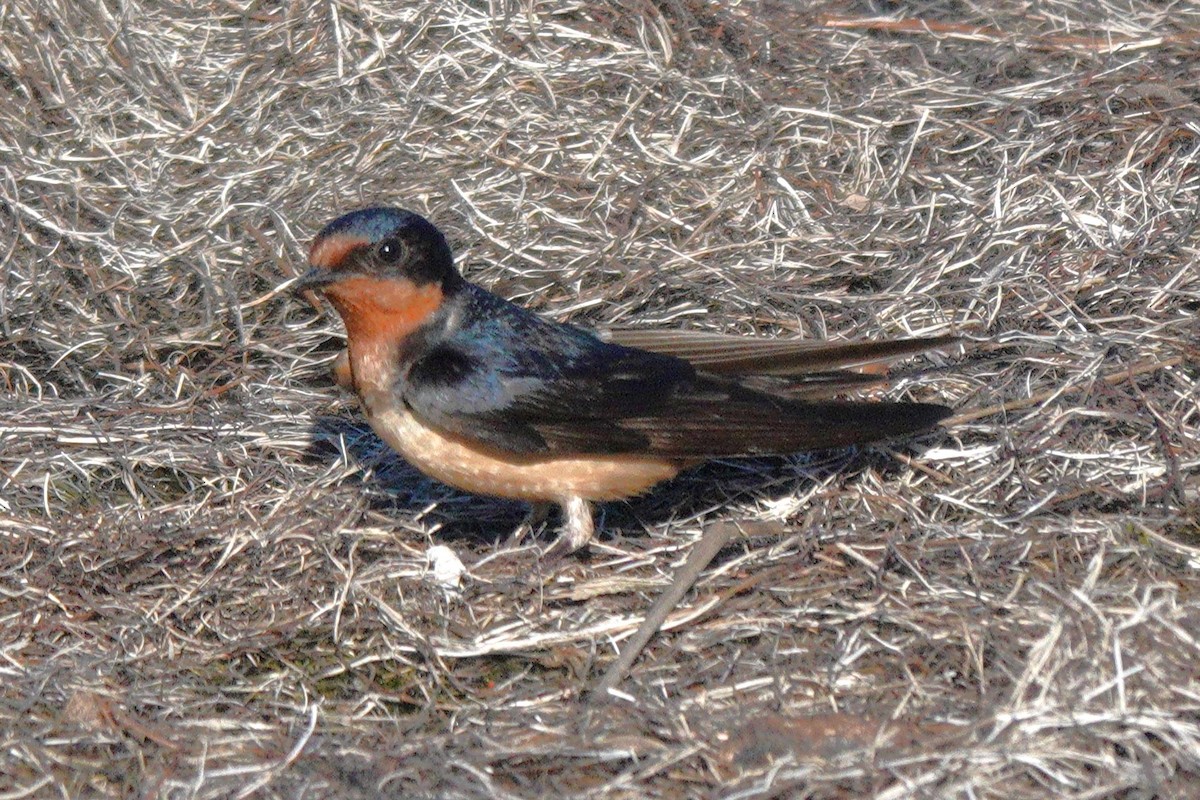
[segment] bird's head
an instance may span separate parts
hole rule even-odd
[[[436,227],[418,214],[397,208],[373,207],[343,215],[324,227],[314,240],[309,253],[310,270],[295,282],[294,291],[314,290],[326,296],[342,317],[350,337],[387,335],[400,338],[420,325],[462,282],[446,240]]]

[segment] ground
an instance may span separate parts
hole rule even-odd
[[[0,678],[0,797],[439,797],[1184,798],[1200,796],[1200,269],[1200,7],[1156,2],[629,1],[86,3],[0,0]],[[337,213],[380,202],[423,212],[446,231],[467,277],[554,318],[589,326],[653,325],[765,336],[864,338],[959,333],[966,346],[901,364],[891,395],[952,404],[952,425],[911,442],[851,452],[714,464],[687,473],[642,499],[605,508],[600,542],[580,558],[545,564],[535,545],[505,547],[521,507],[462,494],[423,478],[387,452],[328,373],[343,340],[336,316],[278,288],[305,268],[307,242]],[[590,692],[706,529],[737,528],[612,695]],[[438,544],[464,564],[460,587],[430,564]]]

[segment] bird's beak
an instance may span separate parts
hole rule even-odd
[[[313,267],[297,279],[290,287],[291,291],[296,294],[311,290],[319,291],[336,281],[336,276],[329,270],[319,267]]]

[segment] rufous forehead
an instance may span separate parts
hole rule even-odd
[[[345,233],[337,233],[320,238],[313,243],[309,256],[309,262],[311,266],[331,270],[337,269],[348,253],[358,247],[370,244],[370,240],[364,237]]]

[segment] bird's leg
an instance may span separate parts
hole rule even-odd
[[[562,531],[558,539],[545,554],[547,558],[556,558],[575,552],[590,542],[595,532],[595,526],[592,505],[582,497],[574,496],[560,502],[564,519]]]
[[[510,535],[506,542],[506,547],[515,547],[528,536],[544,525],[553,507],[553,503],[543,502],[531,502],[529,511],[521,522]]]

